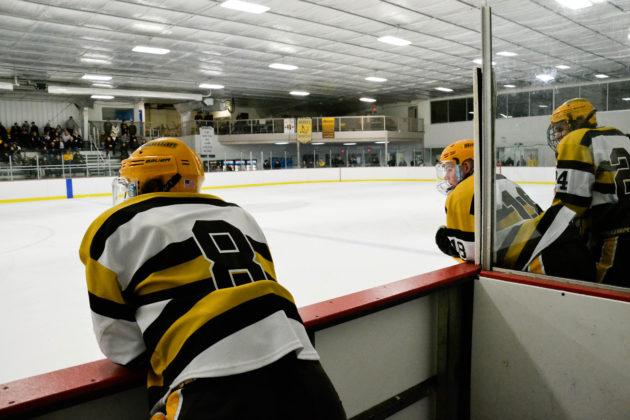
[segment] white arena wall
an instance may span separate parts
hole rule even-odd
[[[268,184],[289,183],[333,182],[372,181],[388,181],[435,182],[435,170],[431,167],[386,167],[382,168],[335,168],[275,170],[240,172],[217,172],[207,173],[203,189],[207,192],[214,188],[257,186]],[[9,182],[0,182],[0,203],[46,199],[61,199],[66,198],[66,179],[47,179],[45,180],[28,180]],[[524,167],[504,167],[499,170],[506,176],[516,182],[525,183],[552,183],[554,179],[554,168]],[[73,193],[76,198],[94,195],[106,195],[111,193],[111,187],[112,177],[97,177],[93,178],[72,178]]]

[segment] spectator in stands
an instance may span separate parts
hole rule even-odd
[[[73,137],[72,135],[67,128],[65,129],[64,129],[61,135],[61,140],[65,143],[71,143],[73,139]]]
[[[128,132],[130,139],[130,141],[132,137],[136,137],[137,135],[137,128],[136,123],[132,122],[131,122],[128,127]]]
[[[38,137],[40,135],[38,126],[34,123],[36,122],[31,122],[30,131],[31,138],[32,136],[36,136]]]
[[[108,119],[104,122],[103,126],[103,130],[106,138],[110,136],[111,136],[112,132],[113,125],[109,119]]]
[[[4,142],[2,143],[7,143],[9,139],[8,137],[8,133],[6,128],[0,121],[0,141]]]
[[[595,274],[594,262],[584,242],[579,240],[579,234],[573,223],[574,212],[568,211],[543,211],[518,185],[497,173],[495,185],[496,214],[495,251],[497,266],[522,271],[590,281],[594,280]],[[445,148],[440,157],[440,163],[436,167],[439,181],[438,190],[447,194],[445,206],[446,216],[446,226],[441,226],[436,233],[435,241],[440,250],[446,254],[465,261],[475,262],[474,185],[474,142],[468,138],[451,143]]]
[[[50,124],[50,120],[49,122],[48,120],[43,130],[44,137],[47,133],[48,135],[52,128]]]
[[[121,137],[129,132],[129,126],[126,120],[123,120],[120,126],[120,135]]]
[[[301,419],[336,420],[345,419],[342,404],[310,341],[292,296],[277,280],[272,256],[263,233],[254,219],[243,209],[214,196],[200,194],[204,173],[199,157],[180,139],[162,138],[147,143],[122,164],[119,178],[114,180],[114,199],[132,197],[99,216],[88,228],[80,248],[80,258],[86,268],[86,277],[94,330],[102,351],[114,362],[146,370],[152,419]]]
[[[583,98],[573,98],[563,103],[554,110],[547,133],[548,144],[555,151],[557,159],[555,195],[551,208],[547,212],[566,209],[575,212],[582,236],[583,242],[587,243],[596,261],[598,282],[626,287],[630,286],[630,173],[629,169],[630,157],[630,139],[616,128],[610,127],[598,127],[595,108],[591,102]]]
[[[79,127],[75,120],[74,120],[72,116],[69,116],[69,117],[65,124],[65,127],[71,135],[75,132],[73,131]]]
[[[10,133],[10,137],[12,142],[17,142],[19,138],[21,129],[17,122],[16,121],[12,127],[11,126]]]
[[[105,144],[105,150],[108,158],[110,158],[114,155],[115,147],[115,140],[112,136],[108,136],[106,139]]]

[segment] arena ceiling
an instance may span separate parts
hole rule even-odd
[[[270,9],[263,14],[253,14],[221,7],[222,0],[1,0],[0,7],[0,81],[20,83],[13,95],[53,84],[90,87],[92,82],[81,79],[84,74],[109,75],[114,88],[168,91],[207,94],[209,89],[198,88],[200,83],[219,84],[225,88],[211,90],[214,97],[290,98],[288,91],[309,91],[312,98],[334,99],[367,96],[386,102],[470,93],[473,60],[481,58],[480,0],[254,0]],[[545,83],[535,78],[540,74],[553,74],[556,84],[594,81],[596,74],[605,74],[612,79],[628,77],[630,12],[630,2],[618,0],[592,0],[595,4],[586,9],[569,10],[552,0],[498,0],[489,2],[493,8],[494,50],[518,54],[514,56],[495,56],[498,83],[524,88]],[[148,46],[171,50],[166,55],[155,55],[131,51],[134,46]],[[395,46],[376,40],[383,36],[394,36],[411,42],[406,46]],[[299,67],[292,71],[269,68],[273,62]],[[385,82],[367,81],[366,77],[384,77]],[[437,86],[452,89],[453,93],[436,91]]]

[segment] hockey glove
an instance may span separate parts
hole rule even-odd
[[[459,255],[452,243],[449,239],[447,235],[448,228],[445,226],[440,226],[436,233],[435,240],[438,247],[441,251],[447,255],[454,257],[459,257]]]

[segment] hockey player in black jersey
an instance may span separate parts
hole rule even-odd
[[[495,238],[495,265],[521,271],[587,280],[594,280],[594,265],[586,247],[579,242],[576,227],[571,223],[575,213],[569,209],[555,209],[547,214],[542,213],[541,209],[518,185],[497,173],[495,184],[496,231]],[[473,170],[474,144],[472,140],[466,139],[454,142],[445,148],[441,155],[437,168],[439,182],[438,189],[447,194],[445,209],[446,213],[446,225],[439,228],[436,234],[436,243],[442,252],[468,262],[475,261],[474,248],[474,179]]]
[[[310,419],[344,419],[345,415],[337,393],[319,362],[319,356],[310,341],[291,294],[277,282],[273,260],[263,232],[253,218],[240,207],[211,195],[199,194],[205,175],[199,157],[181,139],[163,138],[148,142],[121,163],[120,177],[114,180],[114,199],[121,202],[98,217],[89,227],[81,244],[80,257],[85,266],[94,330],[101,349],[112,362],[130,366],[140,366],[146,370],[151,415],[153,419],[248,419],[255,418]]]
[[[575,211],[583,240],[587,242],[596,262],[598,282],[622,286],[630,287],[630,139],[618,130],[611,127],[597,127],[596,111],[591,102],[583,98],[575,98],[565,102],[555,109],[551,117],[548,132],[548,144],[556,152],[557,160],[555,194],[552,207],[565,207]]]

